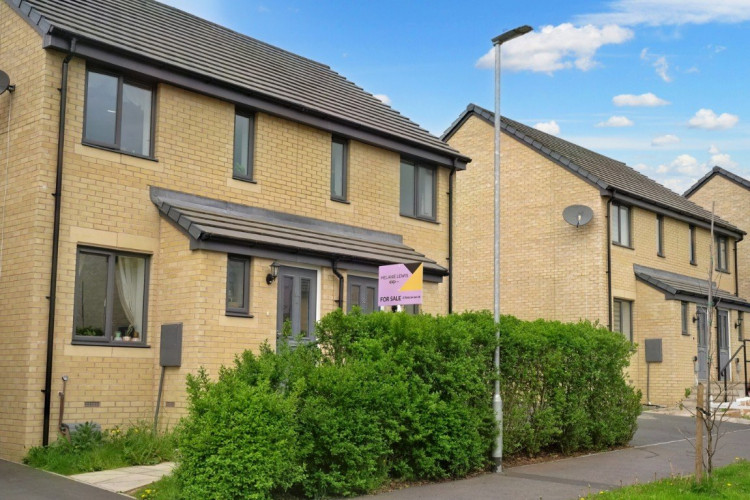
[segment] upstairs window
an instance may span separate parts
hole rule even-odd
[[[255,119],[253,114],[245,112],[237,111],[235,115],[233,166],[233,177],[242,180],[253,181],[254,140],[255,128]]]
[[[611,208],[611,224],[612,242],[618,245],[629,247],[631,247],[630,214],[630,207],[612,203]]]
[[[88,70],[86,84],[84,133],[83,138],[84,142],[91,145],[103,147],[138,156],[149,157],[153,156],[153,134],[152,129],[153,107],[153,87],[132,81],[120,75]]]
[[[664,220],[663,215],[657,215],[656,231],[657,251],[657,255],[661,257],[665,257],[664,248]]]
[[[348,156],[348,145],[346,140],[333,137],[331,145],[331,199],[338,201],[347,201]]]
[[[689,249],[690,265],[697,265],[696,246],[696,230],[695,226],[690,225],[689,228],[689,238],[690,240],[689,245]]]
[[[728,244],[726,236],[716,236],[716,269],[719,271],[728,272]]]
[[[77,258],[74,307],[74,326],[73,343],[130,345],[145,344],[148,277],[148,260],[147,256],[94,248],[79,248]]]
[[[400,215],[433,221],[436,219],[436,199],[435,195],[436,187],[436,175],[435,168],[419,164],[402,159],[400,169]]]

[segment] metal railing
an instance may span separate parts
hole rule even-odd
[[[719,372],[723,378],[724,384],[724,402],[728,402],[728,382],[727,369],[735,358],[736,358],[741,350],[743,353],[744,369],[743,367],[744,382],[743,389],[745,396],[749,396],[747,365],[748,367],[747,348],[747,343],[750,339],[743,339],[740,345],[732,356],[721,368]]]

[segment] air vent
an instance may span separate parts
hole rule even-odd
[[[174,408],[175,406],[175,402],[173,401],[167,401],[166,403],[165,401],[165,406],[169,408]]]
[[[101,406],[101,402],[99,401],[85,401],[84,403],[84,407],[86,407],[97,408]]]

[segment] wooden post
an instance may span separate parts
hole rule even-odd
[[[696,483],[702,482],[703,478],[703,433],[704,425],[703,423],[704,415],[701,407],[704,403],[704,387],[702,383],[699,383],[697,387],[696,404],[696,428],[695,451],[695,479]]]

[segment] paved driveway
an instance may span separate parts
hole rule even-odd
[[[54,474],[7,461],[0,460],[0,498],[5,500],[122,500],[131,497],[107,491]]]
[[[648,482],[675,474],[692,474],[694,465],[694,454],[692,446],[686,439],[694,434],[695,424],[693,418],[652,413],[646,413],[639,418],[639,428],[632,442],[633,448],[507,469],[501,474],[485,474],[469,479],[409,488],[374,496],[379,500],[410,500],[499,499],[560,500],[577,499],[588,494],[611,489],[637,482]],[[750,425],[724,422],[721,428],[722,435],[715,462],[718,466],[730,463],[737,457],[750,458]]]

